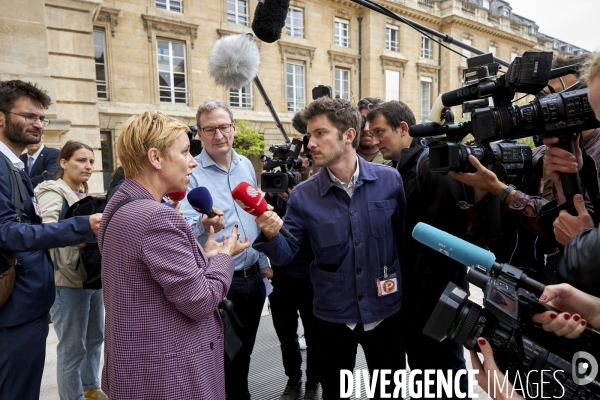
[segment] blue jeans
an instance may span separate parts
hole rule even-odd
[[[50,311],[52,321],[58,337],[57,354],[57,377],[60,400],[78,400],[83,399],[83,391],[100,387],[98,376],[104,331],[104,310],[101,290],[91,290],[79,288],[56,287],[56,299]]]

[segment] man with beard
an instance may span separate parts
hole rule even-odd
[[[89,217],[76,217],[50,224],[42,224],[41,210],[35,198],[31,182],[23,169],[25,164],[18,158],[27,145],[38,143],[49,121],[43,112],[51,103],[49,96],[34,85],[18,80],[0,82],[0,166],[0,266],[8,267],[0,279],[9,279],[10,275],[15,274],[14,286],[6,302],[0,309],[0,399],[38,400],[45,358],[46,339],[48,332],[48,313],[55,299],[54,270],[47,249],[77,245],[94,241],[102,214],[96,214]],[[14,188],[11,182],[15,182],[18,187]]]
[[[398,250],[404,238],[405,200],[402,181],[398,171],[386,166],[367,162],[357,155],[361,117],[358,109],[345,99],[322,97],[309,104],[302,113],[302,119],[307,121],[308,146],[316,165],[322,167],[318,173],[295,187],[290,196],[284,221],[291,234],[297,238],[297,242],[278,234],[283,223],[276,213],[269,210],[255,220],[262,231],[253,246],[263,252],[277,265],[285,265],[294,259],[304,238],[309,238],[315,257],[309,268],[314,290],[313,304],[315,341],[318,365],[317,374],[322,386],[324,399],[340,399],[341,370],[354,370],[358,343],[362,346],[371,374],[375,370],[397,370],[405,368],[405,358],[400,338],[402,327],[398,319],[402,293],[402,283]],[[379,386],[374,393],[379,398]]]

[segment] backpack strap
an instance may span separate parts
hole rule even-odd
[[[69,205],[66,199],[64,197],[63,200],[63,204],[60,212],[59,217],[57,222],[63,220],[67,211],[69,207]],[[57,250],[55,247],[53,250],[53,255],[54,255],[53,260],[54,270],[59,270],[57,259]]]
[[[107,227],[116,211],[124,205],[130,202],[137,200],[142,200],[145,198],[139,197],[130,197],[125,199],[124,199],[117,204],[111,211],[108,217],[102,233],[103,233],[103,242],[104,240],[104,235],[106,231]]]
[[[429,148],[426,143],[425,140],[421,140],[420,144],[423,146],[423,150],[419,156],[417,160],[415,173],[415,177],[418,191],[421,196],[422,194],[420,176],[420,168],[422,165],[422,160],[429,152]]]
[[[19,171],[8,158],[1,151],[0,154],[6,163],[9,169],[10,180],[11,184],[11,200],[16,210],[18,215],[16,219],[18,222],[22,222],[22,216],[25,216],[28,224],[32,224],[29,218],[25,212],[25,203],[27,198],[26,194],[27,192],[25,186],[23,185],[22,178]]]

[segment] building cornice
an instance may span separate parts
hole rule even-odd
[[[115,30],[118,23],[118,16],[120,12],[120,9],[112,8],[103,6],[95,17],[94,22],[100,21],[103,22],[108,22],[110,27],[112,37],[116,36],[115,35]]]
[[[524,38],[507,32],[491,26],[483,25],[473,21],[454,15],[443,18],[443,25],[456,25],[463,26],[470,29],[485,33],[520,44],[524,46],[534,48],[539,42],[525,39]]]
[[[353,68],[357,64],[361,57],[361,56],[336,51],[332,50],[328,51],[329,56],[330,68],[333,70],[335,64],[345,64]]]
[[[181,21],[179,21],[147,14],[142,14],[141,16],[144,21],[144,27],[147,32],[148,40],[150,43],[152,40],[152,32],[157,31],[176,34],[181,36],[185,36],[189,37],[191,48],[194,49],[194,43],[197,38],[197,32],[199,25]]]
[[[304,57],[308,59],[311,67],[313,62],[315,53],[316,47],[307,46],[289,42],[282,42],[281,40],[277,42],[279,46],[279,50],[281,57],[281,62],[284,63],[285,56],[286,54]]]
[[[387,66],[400,69],[402,70],[402,75],[404,78],[405,72],[405,68],[408,61],[407,59],[397,57],[393,57],[385,55],[380,55],[382,70],[382,74],[385,74],[385,70]]]

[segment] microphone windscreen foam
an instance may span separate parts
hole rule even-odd
[[[485,268],[489,273],[495,261],[495,255],[491,252],[474,245],[448,233],[427,224],[420,222],[415,227],[412,234],[413,238],[423,244],[467,266],[479,265]]]
[[[197,211],[203,214],[207,214],[211,212],[213,205],[213,201],[212,197],[210,193],[206,187],[196,187],[189,192],[187,196],[188,201],[191,206]]]
[[[267,207],[266,201],[259,191],[252,185],[246,182],[240,182],[232,191],[232,196],[236,203],[245,211],[255,216],[260,216],[266,211]]]
[[[267,43],[273,43],[281,38],[281,32],[286,22],[290,0],[264,0],[264,4],[260,0],[255,10],[254,18],[252,24],[252,29],[258,38]]]
[[[260,53],[258,47],[250,35],[242,34],[237,34],[224,36],[217,40],[214,45],[209,60],[209,73],[217,84],[228,89],[238,89],[248,84],[256,77],[260,62]]]

